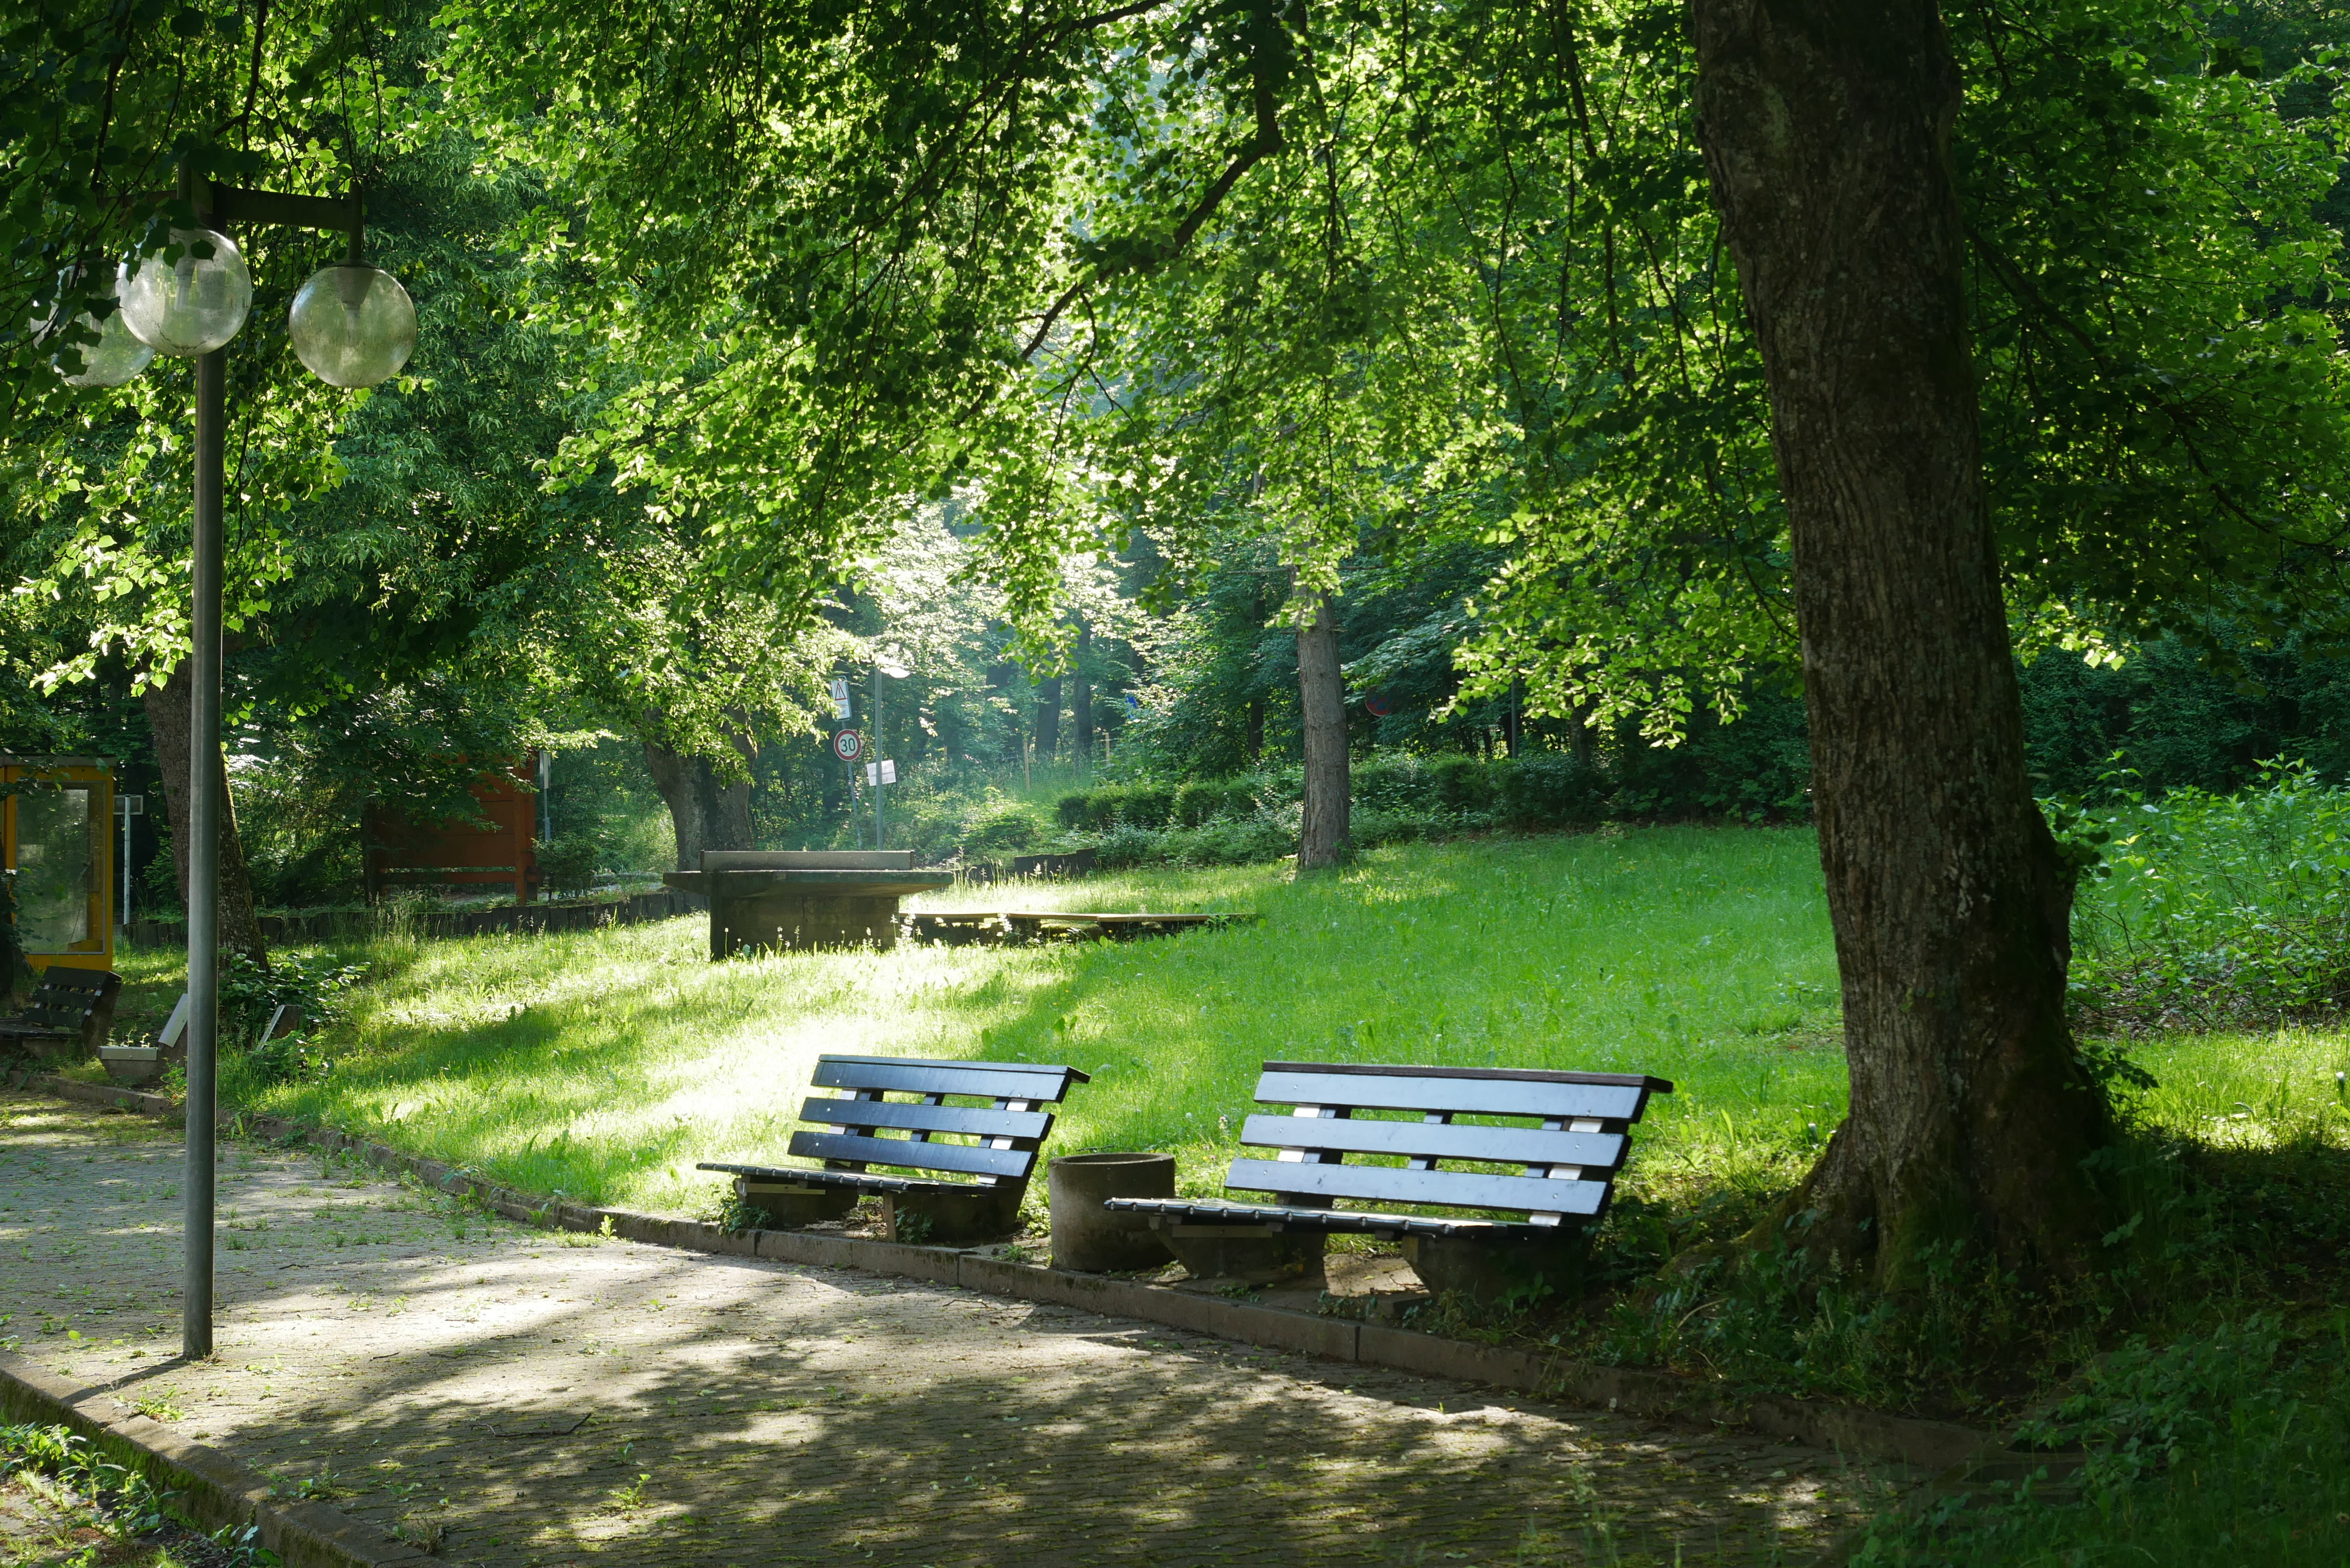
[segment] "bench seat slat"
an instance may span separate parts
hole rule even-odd
[[[1595,1216],[1604,1207],[1609,1182],[1359,1166],[1307,1164],[1240,1158],[1233,1161],[1224,1185],[1229,1189],[1401,1203]]]
[[[755,1182],[774,1182],[785,1185],[846,1187],[871,1192],[902,1192],[944,1190],[961,1192],[979,1190],[972,1183],[791,1167],[767,1167],[703,1162],[695,1168],[745,1177]]]
[[[1449,1235],[1504,1233],[1556,1237],[1557,1228],[1468,1218],[1393,1214],[1357,1210],[1314,1210],[1212,1199],[1115,1198],[1104,1200],[1108,1210],[1159,1215],[1174,1220],[1210,1225],[1279,1224],[1285,1229],[1348,1233]]]
[[[1259,1103],[1515,1116],[1550,1119],[1592,1118],[1629,1123],[1639,1119],[1649,1090],[1639,1085],[1521,1081],[1411,1075],[1336,1074],[1312,1070],[1263,1072],[1254,1096]]]
[[[788,1150],[794,1156],[831,1160],[866,1162],[899,1168],[1024,1179],[1030,1172],[1037,1155],[1034,1150],[1001,1149],[982,1146],[943,1144],[805,1130],[793,1133]]]
[[[804,1102],[798,1116],[803,1122],[855,1128],[878,1127],[1039,1141],[1048,1135],[1054,1118],[1051,1113],[1003,1111],[994,1109],[812,1096]]]
[[[821,1056],[810,1081],[814,1086],[918,1094],[945,1094],[1048,1102],[1062,1100],[1070,1083],[1086,1081],[1083,1075],[1069,1067],[1024,1064],[951,1064],[903,1059]]]
[[[1528,1165],[1572,1165],[1592,1170],[1613,1171],[1620,1167],[1629,1140],[1623,1135],[1562,1132],[1529,1128],[1251,1115],[1243,1127],[1240,1142],[1251,1146],[1396,1156],[1465,1159]]]

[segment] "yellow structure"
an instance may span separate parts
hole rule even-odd
[[[114,782],[111,763],[88,758],[0,758],[0,867],[15,872],[17,934],[27,961],[38,971],[52,964],[104,971],[113,966]]]

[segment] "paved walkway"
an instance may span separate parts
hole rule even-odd
[[[1152,1325],[874,1276],[536,1232],[308,1152],[223,1144],[218,1355],[201,1365],[176,1361],[178,1137],[140,1118],[0,1093],[0,1339],[265,1471],[289,1493],[319,1498],[439,1550],[449,1562],[524,1565],[841,1563],[1190,1568],[1196,1564],[1757,1563],[1807,1561],[1860,1514],[1868,1480],[1814,1450],[1659,1428],[1419,1377],[1237,1345]]]

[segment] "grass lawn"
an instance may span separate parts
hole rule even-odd
[[[1812,837],[1806,831],[1676,828],[1378,850],[1340,877],[1293,886],[1281,867],[1137,872],[1070,884],[940,895],[924,907],[1257,910],[1262,923],[1131,944],[792,954],[710,964],[701,917],[594,933],[337,946],[373,971],[329,1044],[336,1065],[320,1082],[261,1086],[228,1064],[224,1090],[244,1105],[329,1121],[542,1191],[654,1209],[699,1209],[718,1188],[693,1162],[780,1158],[815,1056],[826,1051],[1068,1062],[1095,1076],[1071,1097],[1054,1149],[1172,1148],[1188,1188],[1212,1190],[1261,1062],[1272,1058],[1534,1066],[1657,1074],[1675,1080],[1637,1141],[1641,1164],[1658,1168],[1723,1140],[1792,1147],[1840,1115],[1846,1078],[1834,1037],[1834,975]],[[159,1013],[180,985],[179,954],[152,950],[126,959],[135,1005]]]
[[[1813,837],[1806,829],[1674,827],[1382,848],[1339,876],[1294,885],[1282,867],[1137,871],[1069,884],[954,890],[919,907],[1257,910],[1262,923],[1129,944],[793,954],[709,963],[702,917],[591,933],[337,944],[331,950],[372,972],[328,1044],[336,1065],[318,1082],[260,1085],[228,1062],[224,1093],[244,1106],[328,1121],[537,1190],[650,1209],[700,1209],[718,1187],[694,1162],[780,1158],[815,1056],[825,1051],[1067,1062],[1095,1075],[1066,1106],[1053,1149],[1172,1149],[1187,1190],[1214,1190],[1261,1062],[1272,1058],[1508,1065],[1656,1074],[1677,1083],[1637,1134],[1628,1191],[1674,1186],[1676,1172],[1789,1177],[1845,1106],[1834,967]],[[2162,1085],[2137,1101],[2148,1120],[2222,1147],[2258,1148],[2304,1137],[2350,1141],[2350,1110],[2335,1075],[2350,1069],[2350,1039],[2334,1029],[2158,1037],[2132,1048]],[[126,1007],[160,1015],[182,982],[180,953],[146,949],[125,955]]]

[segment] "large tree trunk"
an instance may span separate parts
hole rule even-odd
[[[1073,727],[1073,751],[1083,765],[1089,767],[1094,759],[1095,734],[1092,687],[1087,668],[1091,651],[1091,628],[1080,618],[1072,669],[1070,705]]]
[[[1056,758],[1060,738],[1062,695],[1062,679],[1055,675],[1036,685],[1033,730],[1035,760],[1040,763],[1049,763]]]
[[[1347,726],[1339,655],[1337,618],[1329,595],[1315,595],[1312,618],[1301,622],[1298,634],[1298,670],[1304,745],[1304,799],[1298,870],[1311,871],[1340,865],[1350,854],[1350,795]]]
[[[671,810],[680,870],[699,870],[702,851],[751,848],[748,784],[726,784],[709,758],[678,753],[646,740],[643,743],[648,767],[657,788]]]
[[[1820,846],[1841,973],[1852,1096],[1849,1116],[1791,1207],[1817,1211],[1813,1241],[1873,1255],[1880,1284],[1910,1283],[1920,1246],[1964,1240],[2025,1271],[2077,1267],[2106,1224],[2106,1207],[2082,1161],[2110,1137],[2105,1100],[2078,1065],[2064,1013],[2071,881],[2027,784],[2020,703],[1981,475],[1976,392],[1961,287],[1962,240],[1948,137],[1960,88],[1947,35],[1930,0],[1692,0],[1698,134],[1764,361],[1780,483],[1788,507]]]
[[[162,685],[151,685],[141,697],[161,772],[172,836],[177,881],[184,909],[189,906],[189,861],[192,836],[188,824],[192,804],[192,660],[183,659]],[[220,794],[217,908],[219,946],[223,950],[239,952],[267,967],[267,952],[255,907],[248,868],[238,833],[233,798],[228,790],[224,756],[216,752],[211,761]]]

